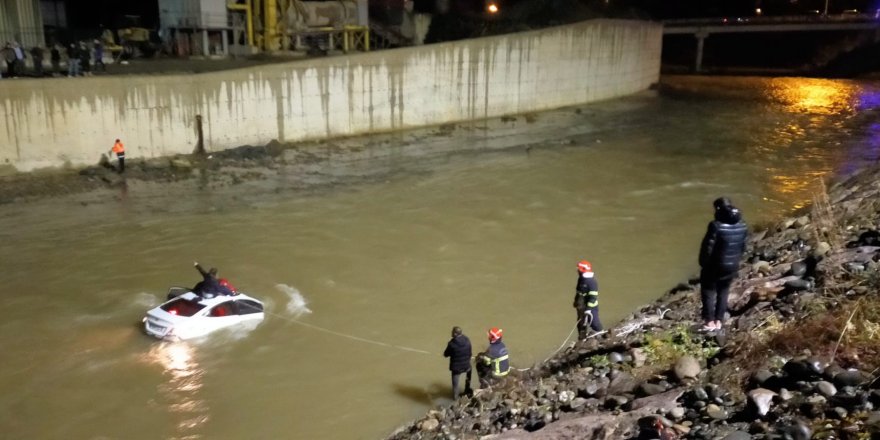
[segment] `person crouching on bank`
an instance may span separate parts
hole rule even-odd
[[[488,331],[489,346],[486,351],[478,354],[476,358],[477,371],[482,389],[499,383],[503,381],[510,371],[509,355],[506,347],[502,340],[503,330],[494,327]]]

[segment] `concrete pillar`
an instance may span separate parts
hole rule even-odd
[[[222,40],[223,54],[226,56],[230,55],[229,54],[229,45],[228,40],[229,42],[230,31],[228,30],[223,30],[222,32],[221,30],[222,36]]]
[[[357,24],[361,26],[369,26],[368,7],[368,0],[357,0],[357,9],[358,19]]]
[[[203,53],[206,57],[210,55],[210,48],[209,44],[208,31],[206,30],[202,30],[202,39]]]
[[[264,49],[268,51],[274,51],[279,49],[280,45],[280,41],[278,33],[278,23],[277,4],[276,0],[264,0],[264,20],[263,24],[264,34]]]
[[[11,24],[9,20],[11,17],[11,13],[9,12],[6,4],[8,0],[0,0],[0,44],[5,44],[6,41],[11,40],[12,37]]]
[[[37,45],[45,45],[43,27],[42,15],[39,3],[39,0],[0,0],[0,37],[2,37],[4,43],[8,40],[16,40],[24,47],[28,48]]]
[[[700,73],[702,68],[702,64],[704,45],[704,41],[710,34],[704,30],[700,30],[694,35],[697,39],[697,44],[695,64],[694,70],[696,73]]]

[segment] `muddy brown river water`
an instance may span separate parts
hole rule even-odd
[[[575,315],[571,303],[579,258],[592,261],[600,284],[602,319],[609,325],[697,271],[696,252],[715,197],[727,195],[740,205],[750,223],[765,221],[808,204],[822,176],[850,172],[880,156],[880,85],[876,82],[786,78],[668,78],[662,91],[507,120],[466,123],[453,130],[432,129],[341,141],[342,153],[321,165],[281,167],[266,178],[215,188],[196,178],[172,184],[130,182],[127,190],[111,189],[0,206],[0,310],[0,439],[230,439],[291,438],[376,439],[432,407],[450,403],[447,364],[441,355],[452,325],[460,325],[480,350],[487,327],[502,326],[514,366],[525,368],[551,354],[570,333]],[[267,302],[268,315],[256,329],[220,333],[200,341],[164,344],[145,336],[139,326],[145,311],[159,303],[170,285],[195,284],[194,259],[217,268],[240,289]]]

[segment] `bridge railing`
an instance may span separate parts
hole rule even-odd
[[[768,24],[801,23],[844,22],[855,22],[880,21],[880,15],[876,14],[861,13],[859,14],[847,14],[825,15],[814,14],[804,15],[780,16],[760,16],[742,17],[744,16],[694,18],[688,19],[678,19],[664,20],[663,24],[668,27],[706,25],[728,25],[751,24]]]

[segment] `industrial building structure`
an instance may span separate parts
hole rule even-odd
[[[0,45],[9,42],[17,42],[25,47],[39,46],[45,45],[45,40],[40,0],[0,0]]]
[[[176,55],[221,55],[251,53],[256,50],[272,51],[302,48],[304,35],[323,35],[331,40],[335,37],[347,50],[356,48],[355,41],[362,41],[361,49],[367,49],[369,23],[367,0],[343,0],[330,2],[291,0],[241,0],[227,4],[226,0],[159,0],[160,35],[164,41],[172,46]]]
[[[320,50],[325,53],[331,51],[369,51],[371,46],[392,47],[418,44],[420,35],[424,35],[430,22],[426,15],[413,12],[413,0],[154,0],[151,6],[139,4],[138,8],[122,4],[107,9],[91,9],[95,14],[83,15],[83,7],[95,8],[97,3],[84,6],[69,0],[0,0],[0,45],[15,41],[25,48],[101,39],[108,50],[130,56],[150,56],[157,51],[178,57],[248,55],[259,52]]]

